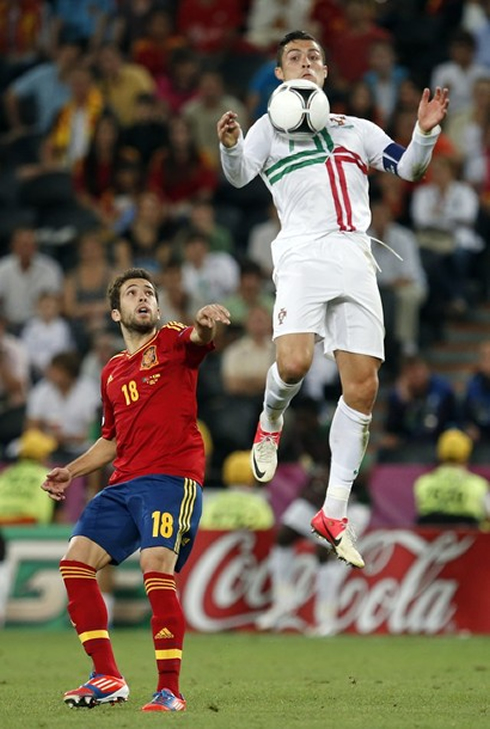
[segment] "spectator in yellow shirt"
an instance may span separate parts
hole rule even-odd
[[[414,493],[418,524],[457,525],[477,527],[487,518],[490,511],[490,484],[486,479],[470,471],[467,466],[473,449],[473,443],[469,436],[457,429],[449,429],[441,434],[437,443],[437,456],[440,464],[430,472],[419,477],[414,484]]]

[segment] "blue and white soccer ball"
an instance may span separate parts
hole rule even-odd
[[[326,94],[313,82],[306,79],[297,79],[284,82],[271,94],[268,104],[268,114],[271,124],[279,134],[289,139],[298,140],[310,138],[324,128],[328,122],[330,110],[330,105]]]

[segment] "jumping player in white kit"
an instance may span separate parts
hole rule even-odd
[[[257,120],[244,139],[236,114],[229,110],[217,122],[223,171],[230,184],[241,188],[259,174],[271,192],[282,227],[272,246],[276,299],[273,316],[273,331],[277,359],[268,372],[263,407],[251,453],[254,476],[261,482],[270,481],[275,473],[284,412],[299,389],[311,365],[315,342],[322,339],[325,355],[335,358],[343,390],[330,427],[331,466],[324,505],[311,522],[312,530],[331,545],[339,558],[358,568],[365,564],[356,547],[346,519],[349,495],[368,443],[370,420],[378,388],[378,370],[384,358],[384,330],[382,306],[376,279],[376,267],[367,230],[370,224],[368,173],[370,167],[413,181],[420,179],[427,169],[449,102],[447,89],[437,88],[432,97],[428,88],[423,91],[412,139],[407,149],[396,143],[379,126],[360,118],[331,114],[327,128],[307,140],[288,141],[274,130],[266,114]],[[322,88],[327,75],[324,51],[314,37],[303,31],[293,31],[284,37],[278,47],[276,75],[279,80],[308,79]]]

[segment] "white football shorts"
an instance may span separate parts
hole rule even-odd
[[[317,340],[323,340],[324,354],[332,358],[336,350],[369,355],[384,360],[384,322],[382,305],[376,278],[376,263],[371,252],[368,237],[361,234],[334,233],[317,240],[289,242],[286,248],[284,242],[273,248],[275,263],[273,278],[276,288],[276,300],[273,315],[273,338],[295,333],[314,333]]]

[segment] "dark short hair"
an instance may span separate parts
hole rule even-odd
[[[153,286],[157,300],[158,302],[158,295],[155,283],[150,273],[146,269],[140,268],[130,268],[118,276],[110,285],[107,293],[111,309],[120,310],[120,293],[122,285],[127,281],[131,279],[143,279],[149,282]]]
[[[325,52],[319,41],[313,35],[306,31],[300,30],[296,30],[288,33],[282,38],[278,45],[277,52],[277,66],[282,67],[282,60],[285,46],[292,41],[303,40],[312,41],[318,44],[323,56],[323,60],[325,63]]]
[[[77,351],[64,351],[53,356],[49,365],[65,372],[74,380],[75,380],[79,377],[81,369],[81,358]]]

